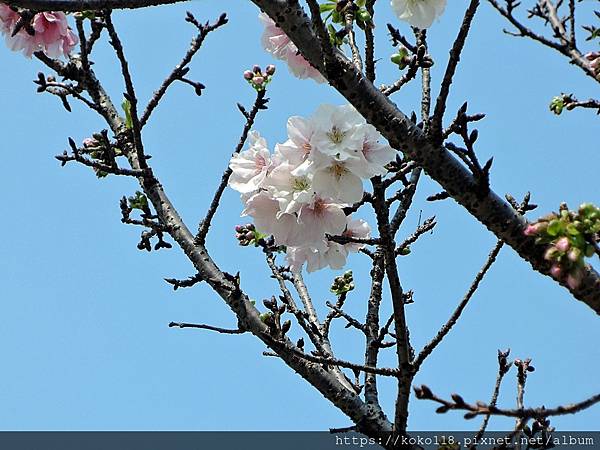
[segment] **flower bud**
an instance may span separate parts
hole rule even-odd
[[[260,66],[256,65],[254,65],[252,71],[256,74],[260,74],[262,71]]]
[[[249,70],[246,70],[243,74],[244,78],[247,80],[252,80],[253,76],[254,76],[253,72]]]
[[[582,253],[580,249],[578,248],[573,248],[568,252],[567,256],[569,260],[573,262],[577,262],[581,257]]]
[[[255,76],[252,80],[253,83],[258,86],[262,86],[265,80],[264,79],[262,76]]]
[[[84,139],[83,142],[83,146],[86,148],[90,148],[99,146],[99,143],[96,139],[88,137],[89,138]]]
[[[533,224],[528,224],[524,231],[524,235],[529,236],[534,236],[538,234],[539,230],[539,224],[537,223]]]
[[[555,264],[555,265],[552,266],[550,270],[550,274],[556,279],[558,279],[560,278],[562,274],[562,270],[560,266]]]
[[[271,76],[275,73],[276,69],[276,67],[275,66],[271,64],[266,67],[266,71],[267,75],[271,75]]]
[[[556,249],[562,252],[565,252],[569,250],[570,246],[570,245],[569,241],[567,237],[561,237],[554,245]]]

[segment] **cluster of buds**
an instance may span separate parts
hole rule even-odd
[[[433,60],[430,55],[427,54],[426,47],[422,45],[418,46],[415,53],[411,55],[409,49],[402,45],[399,45],[397,52],[390,57],[391,62],[399,67],[400,71],[408,67],[416,65],[423,68],[429,68],[433,66]]]
[[[589,52],[583,56],[589,61],[589,65],[596,75],[600,74],[600,52],[596,51],[597,52]]]
[[[286,305],[278,305],[276,298],[272,297],[269,301],[269,299],[263,300],[263,304],[269,311],[260,315],[260,320],[268,326],[270,334],[277,339],[283,338],[290,329],[292,324],[290,320],[281,321],[282,317],[287,310]]]
[[[123,155],[122,151],[111,143],[105,130],[99,133],[95,133],[90,137],[85,138],[82,142],[83,150],[81,152],[87,154],[94,160],[112,167],[116,166],[116,158]],[[106,177],[108,174],[104,171],[94,167],[93,169],[97,177],[100,178]]]
[[[335,278],[330,288],[330,291],[339,297],[339,296],[344,295],[351,291],[355,288],[352,271],[346,271],[344,274]]]
[[[405,68],[411,64],[412,59],[413,58],[409,56],[409,52],[407,48],[403,46],[399,46],[397,53],[393,54],[390,58],[391,62],[399,67],[400,70],[404,70]]]
[[[260,66],[256,65],[250,70],[246,70],[243,75],[248,82],[255,90],[260,91],[264,90],[269,82],[270,82],[276,70],[275,66],[271,64],[266,67],[264,72]]]
[[[235,236],[241,246],[247,246],[251,245],[251,244],[255,246],[259,245],[259,240],[263,239],[265,236],[258,232],[255,227],[252,223],[241,225],[237,225],[235,228],[236,234]]]
[[[577,212],[569,210],[566,204],[562,204],[558,213],[553,213],[541,218],[537,222],[529,224],[523,232],[528,236],[535,236],[537,244],[548,245],[543,258],[551,264],[550,273],[555,279],[564,281],[573,289],[577,288],[581,282],[585,263],[584,258],[594,256],[600,232],[600,208],[587,203],[581,205]]]

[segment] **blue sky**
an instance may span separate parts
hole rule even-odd
[[[4,362],[0,377],[0,425],[5,430],[314,430],[349,425],[348,420],[279,360],[262,357],[264,346],[250,336],[223,336],[201,331],[168,329],[169,321],[199,322],[232,328],[236,323],[226,305],[204,285],[175,292],[161,279],[193,275],[193,268],[178,250],[143,253],[136,249],[140,230],[120,223],[119,198],[137,190],[134,181],[115,177],[99,180],[86,168],[70,165],[61,169],[53,157],[67,148],[67,135],[78,141],[105,127],[93,113],[74,103],[69,115],[52,96],[36,94],[32,81],[42,66],[1,47],[0,98],[3,133],[0,170],[0,188],[4,194],[0,238],[0,353]],[[468,99],[470,111],[488,114],[479,127],[478,151],[482,161],[493,155],[492,186],[499,194],[510,193],[518,198],[531,189],[538,216],[557,208],[561,200],[575,206],[587,200],[599,204],[597,118],[591,111],[575,111],[556,117],[547,110],[551,97],[567,90],[582,98],[597,95],[597,86],[561,57],[533,43],[503,34],[504,21],[483,1],[453,86],[449,115]],[[208,37],[189,75],[208,86],[200,98],[186,84],[175,85],[150,120],[144,139],[155,171],[190,228],[197,227],[244,125],[235,103],[251,104],[253,93],[240,74],[255,63],[264,66],[274,61],[260,47],[261,26],[252,3],[199,0],[185,4],[115,14],[141,101],[145,103],[186,50],[194,30],[183,20],[188,9],[204,22],[227,10],[231,23]],[[496,349],[511,347],[513,357],[531,357],[537,370],[528,377],[526,404],[548,406],[578,401],[597,393],[600,355],[598,317],[555,283],[531,270],[511,249],[505,248],[456,328],[424,365],[416,380],[445,396],[458,391],[468,400],[489,399],[496,375]],[[464,294],[496,239],[452,200],[430,204],[423,200],[440,188],[428,179],[418,189],[415,207],[400,234],[410,235],[421,216],[437,215],[439,223],[433,235],[424,237],[399,264],[403,287],[415,290],[415,302],[407,311],[414,346],[419,349],[436,333]],[[236,247],[232,229],[240,220],[241,204],[235,192],[228,190],[208,238],[211,254],[224,271],[241,272],[242,286],[257,301],[276,293],[276,285],[268,278],[260,250]],[[285,122],[290,115],[309,115],[322,103],[344,104],[342,97],[326,86],[293,78],[282,63],[276,62],[278,71],[269,91],[270,109],[260,115],[255,126],[272,145],[285,139]],[[462,17],[461,2],[451,2],[446,13],[430,30],[430,49],[437,63],[433,70],[434,84],[439,82],[448,51]],[[434,404],[414,400],[411,404],[410,429],[476,429],[480,423],[463,421],[461,414],[436,415]],[[384,23],[391,22],[408,34],[410,28],[393,17],[387,1],[378,4],[377,51],[380,83],[390,83],[400,75],[387,58],[392,52]],[[94,56],[97,74],[119,103],[123,89],[114,57],[104,40]],[[356,254],[348,260],[359,285],[348,299],[348,311],[362,318],[368,292],[368,259]],[[364,352],[361,336],[337,322],[333,327],[333,344],[340,357],[360,361]],[[324,271],[306,277],[322,316],[332,296],[327,289],[336,273]],[[599,407],[577,415],[553,420],[560,429],[598,429]],[[403,111],[418,110],[417,85],[396,94],[394,99]],[[500,405],[514,407],[516,393],[514,371],[506,380]],[[381,381],[381,401],[391,414],[395,397],[393,382]],[[382,356],[382,365],[394,365],[393,350]],[[495,420],[490,427],[498,430],[512,423]]]

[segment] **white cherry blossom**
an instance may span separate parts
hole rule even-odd
[[[418,28],[424,29],[428,28],[432,25],[434,20],[438,18],[443,13],[446,6],[446,0],[391,0],[391,5],[398,18],[407,22],[411,25]]]
[[[315,130],[314,121],[310,119],[306,119],[298,116],[293,116],[288,119],[287,126],[288,140],[283,144],[277,144],[275,148],[275,154],[274,159],[285,161],[296,168],[308,159],[309,155],[311,154],[312,146],[310,142]]]
[[[385,166],[396,159],[397,152],[386,143],[380,143],[381,135],[371,124],[364,124],[357,133],[362,133],[362,147],[359,156],[360,162],[357,163],[350,161],[352,169],[354,172],[363,178],[371,178],[378,175],[384,175],[387,171]]]
[[[294,166],[286,162],[284,162],[275,167],[268,176],[268,188],[279,203],[280,212],[289,214],[298,212],[303,205],[311,202],[314,192],[312,188],[312,181],[310,175],[293,175]]]
[[[261,137],[258,132],[251,132],[249,137],[250,141],[250,146],[248,149],[236,154],[231,158],[229,166],[232,171],[229,181],[229,186],[242,194],[254,192],[259,188],[266,177],[271,164],[271,156],[265,139]]]
[[[324,196],[330,197],[342,203],[349,204],[353,204],[361,200],[363,196],[363,180],[352,171],[351,167],[348,163],[349,160],[343,161],[332,159],[330,164],[315,171],[313,182],[315,190]]]
[[[362,148],[361,136],[357,136],[356,127],[364,124],[364,120],[353,107],[349,105],[338,107],[331,105],[325,104],[320,106],[314,115],[313,119],[316,125],[316,129],[312,137],[311,142],[312,147],[317,149],[322,154],[335,157],[340,160],[344,160],[358,155]]]

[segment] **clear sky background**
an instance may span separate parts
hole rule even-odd
[[[278,360],[261,356],[265,347],[250,335],[224,336],[197,330],[168,329],[169,321],[198,322],[233,328],[236,322],[225,304],[205,285],[175,292],[162,278],[193,276],[193,268],[178,249],[148,253],[136,250],[140,229],[120,224],[119,198],[137,190],[133,180],[112,177],[98,181],[91,170],[71,164],[62,169],[53,157],[66,149],[68,135],[79,141],[106,126],[93,113],[73,102],[73,113],[67,113],[56,98],[35,93],[34,78],[42,66],[0,46],[1,151],[0,292],[0,428],[7,430],[318,430],[349,425],[349,421],[309,385]],[[598,118],[593,111],[575,111],[556,117],[547,110],[551,97],[567,90],[582,98],[597,96],[598,85],[549,49],[501,33],[507,24],[483,1],[453,86],[448,116],[468,99],[471,112],[485,112],[477,148],[482,161],[493,155],[492,187],[499,194],[510,193],[519,199],[529,189],[540,208],[532,213],[535,218],[557,208],[562,200],[574,207],[587,200],[598,204]],[[251,2],[198,0],[186,4],[115,14],[142,105],[185,52],[195,29],[183,21],[188,9],[201,20],[213,20],[226,10],[231,23],[208,37],[189,74],[208,87],[198,99],[188,85],[175,84],[151,119],[144,137],[155,171],[190,228],[203,216],[244,124],[235,102],[250,105],[255,94],[240,76],[245,68],[275,62],[260,48],[261,25]],[[497,348],[511,348],[513,357],[531,357],[536,370],[528,379],[525,404],[553,406],[581,400],[600,391],[600,318],[553,281],[531,270],[510,248],[505,248],[455,329],[425,363],[414,383],[424,383],[443,396],[459,391],[468,401],[489,400],[497,372]],[[436,214],[439,223],[433,235],[424,237],[399,264],[403,287],[415,290],[415,303],[407,308],[411,336],[417,351],[434,335],[460,301],[496,239],[453,200],[431,204],[423,200],[440,189],[427,178],[418,188],[416,206],[399,235],[406,236],[414,230],[421,210],[423,218]],[[243,289],[259,301],[277,292],[258,249],[238,247],[232,233],[242,207],[235,192],[228,190],[210,233],[208,248],[221,269],[241,273]],[[309,115],[322,103],[344,104],[343,98],[327,86],[292,78],[284,64],[276,61],[278,71],[269,91],[270,109],[259,116],[256,126],[272,145],[285,139],[285,122],[290,115]],[[432,75],[437,87],[466,2],[451,1],[446,13],[430,30],[430,49],[437,62]],[[434,403],[412,400],[409,425],[412,430],[477,429],[480,422],[465,422],[459,412],[436,416]],[[380,83],[392,83],[400,74],[388,61],[392,52],[384,23],[391,22],[409,34],[409,27],[393,17],[387,0],[378,3],[377,51]],[[119,104],[124,90],[114,56],[103,40],[93,57],[97,73]],[[347,302],[349,312],[364,318],[369,260],[360,254],[348,259],[359,284]],[[340,357],[362,361],[364,344],[358,332],[333,324],[334,347]],[[559,429],[598,430],[600,407],[553,421]],[[328,288],[336,273],[326,270],[306,277],[322,316],[326,300],[333,300]],[[403,111],[418,110],[418,83],[393,97]],[[507,377],[499,405],[513,408],[516,396],[514,371]],[[394,382],[381,381],[382,404],[393,417]],[[383,365],[394,365],[394,352],[389,349],[381,359]],[[491,429],[509,428],[513,421],[494,420]]]

